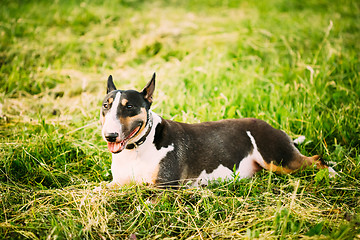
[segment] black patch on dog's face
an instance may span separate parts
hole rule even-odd
[[[148,112],[150,107],[150,103],[144,99],[144,95],[141,93],[134,90],[129,90],[125,91],[122,91],[120,101],[117,112],[117,117],[120,118],[133,117],[142,113],[143,109],[145,109],[147,113]]]

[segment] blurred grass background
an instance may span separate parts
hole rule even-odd
[[[142,1],[138,0],[106,1],[0,1],[0,182],[1,194],[0,234],[4,239],[106,238],[127,238],[133,234],[139,238],[221,239],[228,238],[359,239],[360,171],[359,141],[360,125],[360,83],[359,79],[360,27],[360,3],[354,0],[332,1],[288,1],[282,0],[260,1]],[[99,109],[105,90],[107,76],[112,74],[118,89],[134,88],[140,90],[150,78],[153,72],[157,72],[157,85],[153,110],[166,118],[190,123],[228,118],[255,117],[265,120],[293,137],[305,135],[308,141],[299,148],[304,155],[321,154],[340,173],[336,179],[330,180],[323,171],[317,172],[310,169],[292,176],[280,176],[260,172],[255,178],[239,182],[215,183],[208,188],[176,191],[160,190],[149,187],[131,186],[112,192],[95,194],[91,191],[99,182],[111,180],[110,168],[111,158],[100,136]]]

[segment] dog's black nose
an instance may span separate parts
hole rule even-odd
[[[106,133],[105,136],[106,140],[110,142],[115,142],[118,135],[118,133]]]

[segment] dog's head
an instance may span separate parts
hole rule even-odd
[[[152,78],[141,92],[133,90],[117,90],[115,86],[111,75],[109,76],[107,84],[107,94],[103,102],[101,110],[100,119],[103,127],[102,130],[102,136],[107,142],[109,151],[113,153],[119,153],[125,148],[127,144],[137,139],[144,130],[149,119],[149,110],[152,103],[152,98],[155,87],[155,72],[152,77]]]

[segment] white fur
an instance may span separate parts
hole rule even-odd
[[[265,168],[265,164],[264,160],[262,156],[258,150],[256,142],[250,131],[246,131],[247,135],[248,135],[253,146],[253,149],[251,153],[241,161],[239,167],[236,172],[237,173],[238,173],[240,178],[251,177],[255,174],[257,170],[256,166],[257,164],[264,168]]]
[[[108,112],[104,117],[104,124],[102,130],[102,135],[105,141],[105,133],[119,133],[119,136],[122,132],[122,127],[120,121],[117,117],[117,110],[119,103],[120,105],[121,92],[117,92],[115,96],[115,98],[112,104],[112,106]]]
[[[233,172],[228,168],[220,164],[214,171],[208,174],[205,170],[202,171],[195,181],[194,180],[193,186],[206,185],[208,185],[208,181],[211,180],[216,180],[219,178],[223,179],[227,179],[230,178]]]
[[[295,142],[293,143],[300,145],[298,144],[302,144],[305,140],[306,139],[305,136],[300,136],[292,142]]]
[[[240,178],[240,179],[243,178],[251,177],[255,174],[256,170],[254,167],[255,165],[254,160],[256,153],[252,152],[240,162],[239,167],[236,171],[236,172]]]
[[[148,183],[152,184],[157,175],[159,164],[161,160],[165,157],[168,152],[173,151],[174,147],[173,145],[157,150],[153,142],[155,131],[157,124],[161,123],[161,118],[156,114],[151,112],[153,120],[153,126],[145,142],[141,145],[136,148],[129,150],[130,149],[125,149],[121,152],[117,154],[112,154],[112,164],[111,168],[113,180],[109,185],[121,185],[128,184],[134,182],[139,184],[144,183]]]
[[[255,140],[250,131],[247,131],[247,134],[249,137],[253,146],[253,157],[254,161],[258,164],[263,168],[265,168],[265,162],[262,156],[258,150],[258,148]]]

